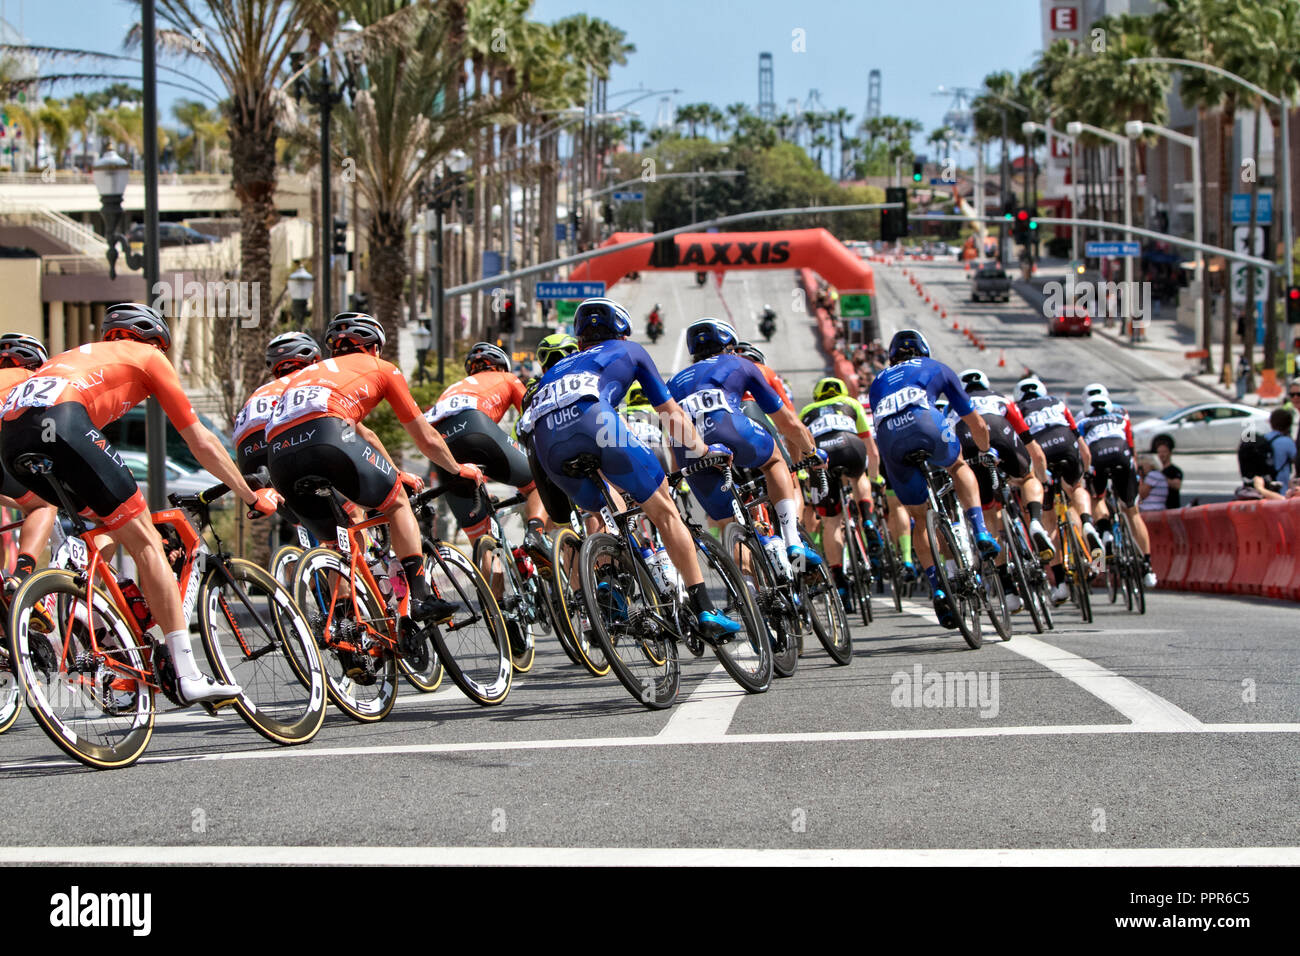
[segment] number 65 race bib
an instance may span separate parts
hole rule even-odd
[[[287,389],[276,404],[268,427],[273,428],[308,416],[328,413],[329,388],[324,386],[301,386]]]

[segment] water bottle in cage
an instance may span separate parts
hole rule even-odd
[[[962,518],[952,522],[952,527],[954,535],[968,567],[975,567],[978,563],[974,557],[969,534],[966,523]]]
[[[518,572],[523,579],[527,579],[533,576],[536,570],[534,562],[522,546],[516,546],[511,552],[514,558]]]
[[[657,591],[662,596],[667,596],[673,591],[675,586],[666,568],[667,560],[667,553],[662,549],[653,550],[643,545],[640,549]]]
[[[767,553],[779,577],[783,580],[790,579],[792,573],[783,540],[780,536],[760,536],[760,540],[764,549]]]

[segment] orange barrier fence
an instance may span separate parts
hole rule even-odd
[[[818,323],[820,338],[823,350],[830,359],[835,376],[843,379],[855,397],[858,393],[859,383],[852,363],[836,346],[837,331],[835,322],[823,307],[811,306],[815,301],[818,284],[814,270],[802,267],[798,272],[805,299],[810,305]]]
[[[1152,566],[1163,589],[1187,590],[1254,595],[1300,601],[1300,499],[1234,502],[1143,513],[1151,538]]]

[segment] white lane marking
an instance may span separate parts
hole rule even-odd
[[[1204,726],[1200,721],[1171,702],[1090,660],[1040,640],[1017,633],[1011,642],[1000,642],[996,646],[1014,652],[1051,670],[1093,695],[1132,722],[1136,728],[1152,732],[1199,731]],[[934,609],[904,601],[904,612],[933,619]]]
[[[666,736],[603,737],[517,741],[489,741],[320,748],[290,747],[215,753],[190,753],[141,757],[140,764],[338,757],[354,758],[427,754],[698,745],[796,744],[991,737],[1119,735],[1160,733],[1269,734],[1300,734],[1300,723],[1229,723],[1225,724],[1202,724],[1194,729],[1169,727],[1160,728],[1131,724],[1017,726],[981,726],[958,728],[906,729],[867,731],[730,734],[706,737]],[[0,771],[76,767],[72,760],[54,759],[47,760],[15,761],[0,764]]]
[[[115,846],[32,846],[0,848],[0,864],[288,865],[411,866],[658,866],[665,867],[720,866],[1016,867],[1211,866],[1294,866],[1300,864],[1300,847],[1287,847],[962,849],[815,849],[699,847],[661,847],[319,846],[171,846],[149,847]]]
[[[675,705],[671,718],[656,737],[687,741],[720,737],[726,734],[736,711],[747,694],[740,688],[719,663],[686,700]]]
[[[213,718],[198,706],[189,708],[172,708],[158,713],[155,718],[155,726],[213,725],[214,721],[240,722],[242,719],[233,707],[222,708]],[[445,700],[458,698],[468,700],[449,678],[445,678],[443,684],[436,690],[427,694],[411,690],[399,694],[394,704],[395,708],[408,706],[413,703],[441,702]],[[333,713],[334,709],[331,705],[327,713]]]

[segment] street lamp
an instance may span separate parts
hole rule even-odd
[[[1125,133],[1131,139],[1139,138],[1145,133],[1154,133],[1190,148],[1192,156],[1194,238],[1198,243],[1203,241],[1202,179],[1200,163],[1199,138],[1140,120],[1132,120],[1125,123]],[[1203,367],[1206,373],[1213,371],[1209,353],[1209,344],[1211,340],[1210,318],[1204,308],[1204,266],[1203,253],[1195,249],[1197,326],[1202,338],[1201,346],[1206,352]]]
[[[107,247],[106,256],[109,266],[109,279],[116,279],[115,267],[120,244],[128,268],[134,270],[144,268],[144,254],[133,252],[130,247],[128,237],[119,231],[123,218],[123,196],[129,180],[130,165],[111,148],[93,164],[93,180],[100,198]]]
[[[455,149],[450,152],[440,165],[440,169],[434,181],[431,197],[426,207],[434,212],[434,222],[431,237],[433,245],[430,257],[430,300],[433,323],[432,337],[436,337],[438,354],[438,383],[445,383],[445,358],[446,354],[445,305],[443,298],[442,253],[444,213],[453,205],[464,182],[464,175],[470,167],[472,161],[461,149]],[[424,362],[422,357],[420,361],[421,375]],[[425,344],[426,355],[429,345]]]
[[[1131,141],[1129,138],[1101,128],[1077,121],[1067,123],[1067,134],[1077,139],[1084,131],[1124,147],[1124,227],[1132,227],[1132,197],[1131,193],[1132,157]],[[1124,316],[1127,322],[1131,317],[1131,302],[1133,275],[1133,256],[1124,256],[1125,275]],[[1126,230],[1124,239],[1128,240],[1133,234]]]
[[[294,321],[300,326],[304,325],[308,306],[314,287],[314,277],[300,263],[298,268],[289,275],[287,282],[289,295],[292,303]]]

